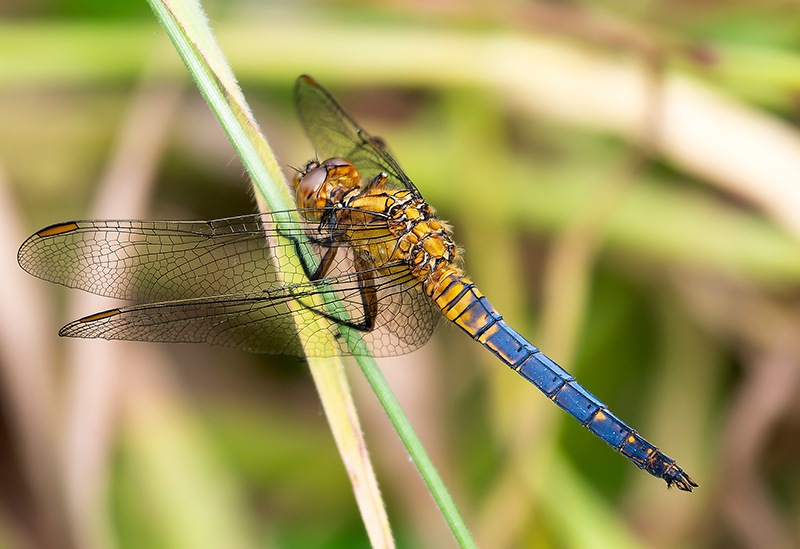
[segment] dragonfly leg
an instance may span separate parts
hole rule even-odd
[[[388,180],[388,177],[386,173],[381,172],[372,179],[365,187],[365,191],[369,191],[373,190],[377,188],[381,188],[385,186]]]
[[[319,315],[335,323],[363,332],[369,332],[373,330],[377,322],[378,310],[378,295],[375,277],[375,271],[365,259],[356,257],[354,261],[354,265],[357,282],[357,289],[348,291],[358,292],[363,311],[360,316],[354,319],[345,314],[340,316],[321,307],[304,303],[303,295],[299,294],[294,296],[299,304]],[[321,266],[325,264],[325,257],[334,256],[337,248],[333,247],[325,254]],[[324,287],[326,282],[324,276],[316,281]],[[331,290],[322,290],[326,292]]]
[[[362,257],[357,256],[354,263],[357,270],[358,285],[364,311],[363,321],[360,328],[364,331],[370,331],[374,328],[378,312],[378,301],[377,290],[375,283],[374,272]]]
[[[312,281],[318,281],[326,276],[337,254],[338,246],[332,245],[327,248],[316,269],[313,273],[309,273],[308,267],[303,261],[303,266],[306,276]]]
[[[313,264],[309,261],[308,254],[308,248],[303,246],[300,238],[279,231],[279,234],[291,242],[296,255],[300,260],[306,278],[312,281],[317,281],[325,277],[328,273],[332,265],[336,255],[337,249],[343,238],[332,234],[323,238],[316,238],[306,235],[306,239],[313,244],[325,249],[325,251],[318,265],[314,266],[312,271]]]

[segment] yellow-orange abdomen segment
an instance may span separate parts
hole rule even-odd
[[[491,306],[485,307],[471,307],[485,296],[475,287],[473,282],[454,266],[450,266],[433,275],[425,284],[425,290],[446,318],[452,321],[461,328],[475,338],[499,316]]]

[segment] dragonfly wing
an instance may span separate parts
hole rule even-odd
[[[286,287],[297,304],[318,316],[324,317],[335,325],[349,327],[353,338],[361,341],[369,354],[381,357],[402,355],[421,347],[432,335],[442,318],[441,312],[425,294],[420,281],[413,276],[405,263],[384,264],[361,271],[354,270],[356,249],[344,246],[340,249],[327,277],[320,281]],[[352,348],[341,338],[338,326],[332,331],[340,345],[341,354],[358,354],[358,347]],[[369,307],[368,294],[375,292],[376,308]],[[326,356],[312,349],[306,353],[315,356]],[[372,288],[364,287],[365,279],[371,280]],[[370,274],[366,277],[362,276],[366,272]]]
[[[318,283],[312,282],[280,287],[252,294],[213,296],[131,306],[98,313],[69,323],[58,332],[61,336],[157,342],[201,342],[261,353],[318,356],[348,355],[352,353],[341,333],[341,325],[350,326],[357,337],[362,339],[369,352],[377,356],[392,356],[416,349],[428,339],[438,323],[440,316],[417,286],[403,276],[383,275],[378,278],[379,305],[374,330],[366,331],[359,328],[365,323],[362,293],[358,278],[354,273],[329,277]],[[308,325],[301,328],[305,341],[301,346],[294,310],[307,310]]]
[[[363,334],[363,338],[375,356],[398,356],[414,350],[426,343],[443,318],[440,311],[422,289],[421,283],[410,278],[407,265],[394,272],[380,276],[377,281],[378,291],[378,305],[377,321],[375,327],[371,332]]]
[[[242,296],[220,296],[132,306],[103,312],[71,322],[59,330],[59,336],[157,342],[200,342],[231,347],[252,352],[278,354],[303,355],[297,339],[296,328],[288,305],[292,297],[267,296],[254,294]]]
[[[308,241],[306,237],[317,235],[318,241],[330,235],[320,235],[318,222],[297,221],[285,223],[279,231],[268,213],[207,221],[78,221],[58,224],[39,231],[24,242],[18,253],[18,260],[22,268],[31,274],[43,279],[104,296],[141,302],[153,302],[232,294],[256,293],[279,285],[290,273],[278,276],[271,254],[280,246],[306,247],[312,260],[318,260],[322,252],[321,247]]]
[[[407,189],[419,194],[416,188],[387,149],[383,140],[373,137],[356,123],[353,119],[333,97],[311,77],[304,75],[298,78],[295,88],[295,96],[299,119],[304,127],[307,135],[313,144],[320,160],[335,157],[341,157],[353,162],[365,182],[369,182],[380,173],[386,173],[389,181],[388,187]]]

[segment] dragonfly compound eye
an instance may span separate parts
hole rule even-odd
[[[324,207],[327,199],[327,189],[326,185],[328,178],[328,171],[326,167],[316,164],[313,168],[310,162],[306,172],[295,176],[296,204],[302,208],[320,208]]]

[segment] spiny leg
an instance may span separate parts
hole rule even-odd
[[[321,238],[315,238],[309,235],[305,235],[304,239],[313,244],[326,249],[317,266],[313,266],[307,255],[308,250],[304,248],[301,242],[301,238],[285,233],[278,228],[278,234],[291,242],[296,255],[299,259],[305,276],[309,281],[317,281],[325,277],[328,273],[336,256],[337,248],[341,245],[343,238],[333,233]]]
[[[362,332],[368,332],[373,330],[377,324],[378,308],[378,290],[375,278],[376,269],[372,267],[363,259],[354,259],[356,286],[349,291],[358,294],[361,311],[359,318],[355,320],[345,315],[340,316],[316,305],[309,305],[303,302],[303,294],[295,294],[294,297],[300,305],[331,321]],[[322,293],[336,293],[329,285],[327,289],[320,289]],[[323,279],[319,283],[321,288],[325,286],[327,280]]]
[[[357,270],[358,285],[364,312],[362,327],[362,331],[370,331],[374,328],[378,312],[378,306],[377,289],[375,283],[375,273],[360,255],[356,255],[354,263]]]
[[[303,264],[304,270],[307,277],[312,281],[319,281],[327,275],[337,254],[338,248],[338,244],[333,244],[327,248],[316,269],[313,273],[309,274],[307,267],[304,262]]]

